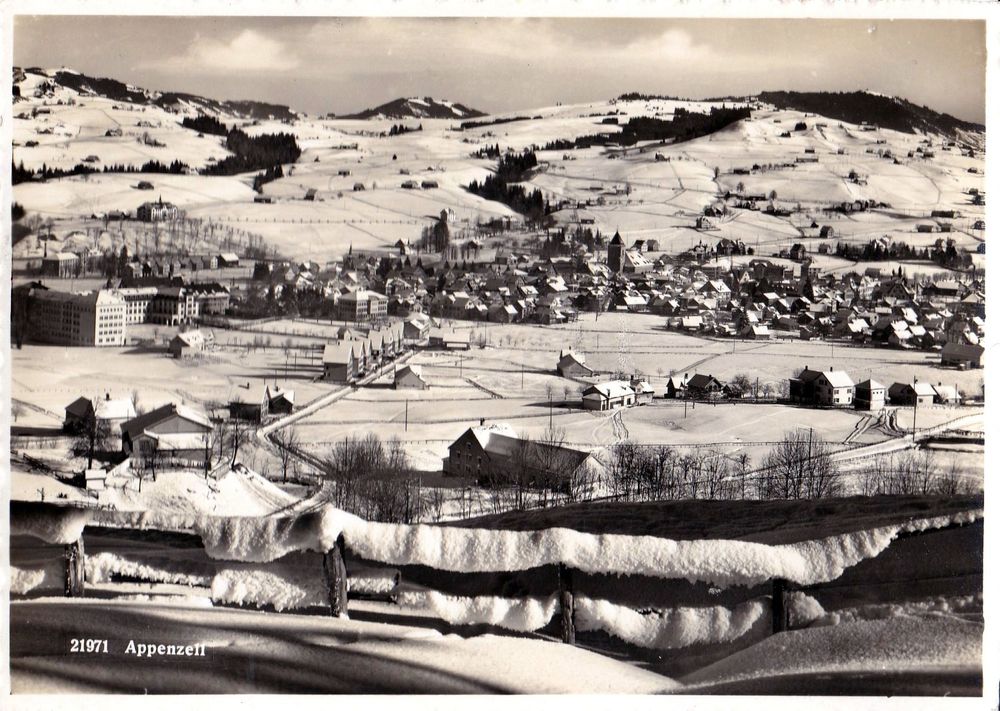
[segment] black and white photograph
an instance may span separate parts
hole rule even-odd
[[[5,699],[16,708],[85,708],[111,693],[122,707],[141,707],[139,695],[210,695],[189,705],[268,695],[657,695],[672,708],[796,707],[826,698],[832,707],[911,696],[908,708],[997,708],[998,694],[985,521],[986,374],[987,78],[996,68],[997,8],[983,4],[853,6],[850,18],[817,3],[699,15],[695,5],[487,5],[455,17],[429,3],[402,3],[370,17],[361,6],[277,5],[249,15],[236,4],[149,5],[34,9],[28,2],[5,14],[12,96],[1,125],[11,146],[5,267],[10,269],[4,436],[9,435],[9,531],[3,575],[9,631]]]

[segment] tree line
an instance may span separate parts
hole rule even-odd
[[[109,164],[100,169],[88,164],[80,163],[70,168],[66,169],[51,167],[44,163],[39,170],[25,168],[23,161],[16,165],[12,161],[12,184],[16,184],[33,181],[41,181],[79,175],[86,175],[98,173],[142,173],[185,174],[189,169],[186,163],[176,160],[166,165],[157,160],[150,160],[140,166],[134,166],[122,164]]]
[[[285,163],[295,163],[301,155],[301,150],[297,143],[294,135],[289,133],[267,134],[251,136],[239,129],[234,128],[227,134],[226,147],[233,154],[213,164],[207,166],[200,171],[204,175],[232,175],[257,170],[268,170]]]
[[[529,192],[525,187],[517,183],[525,179],[526,174],[538,165],[534,151],[526,150],[519,154],[513,152],[500,157],[495,171],[481,182],[474,180],[466,187],[467,191],[489,200],[497,201],[507,205],[517,212],[523,215],[531,222],[540,222],[551,210],[549,203],[537,188]]]
[[[624,146],[631,146],[640,141],[667,141],[682,142],[713,133],[735,122],[752,116],[750,107],[719,108],[713,107],[708,114],[693,112],[680,108],[675,109],[673,118],[669,121],[647,116],[631,117],[618,133],[595,134],[580,136],[573,140],[558,139],[547,143],[544,150],[565,150],[571,148],[584,148],[612,143]]]

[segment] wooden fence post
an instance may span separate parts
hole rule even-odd
[[[82,536],[74,542],[66,545],[64,549],[65,570],[64,585],[64,593],[66,597],[80,597],[84,595],[85,570],[84,566],[85,558]]]
[[[560,593],[559,597],[561,613],[562,641],[567,644],[575,645],[575,627],[574,622],[575,610],[572,571],[560,562],[559,567],[559,587]]]
[[[785,596],[786,592],[787,582],[782,579],[773,579],[772,584],[771,611],[772,611],[772,633],[787,631],[789,622]]]
[[[347,617],[347,572],[343,552],[344,543],[341,535],[334,546],[325,553],[323,561],[324,575],[326,583],[328,598],[332,617]]]

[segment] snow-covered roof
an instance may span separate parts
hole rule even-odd
[[[594,384],[583,391],[583,397],[598,395],[604,398],[618,398],[635,394],[635,392],[628,382],[624,381],[616,380]]]
[[[96,418],[100,420],[105,419],[111,420],[128,419],[136,417],[136,413],[132,398],[127,398],[110,399],[106,398],[102,400],[98,400],[95,409]]]
[[[206,434],[202,432],[196,433],[156,433],[148,430],[144,430],[135,439],[139,437],[148,437],[156,441],[158,451],[198,450],[204,448],[206,443]]]
[[[850,387],[854,386],[854,382],[845,371],[839,371],[831,370],[829,371],[823,371],[822,375],[830,384],[833,388]]]
[[[485,450],[489,449],[490,439],[495,435],[516,438],[516,433],[512,427],[506,423],[496,423],[488,425],[484,425],[470,428],[470,430],[479,443],[481,447]]]

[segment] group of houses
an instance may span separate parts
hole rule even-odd
[[[844,370],[816,370],[806,367],[788,382],[788,402],[799,406],[829,408],[848,408],[877,411],[888,405],[908,406],[936,404],[959,405],[962,399],[957,386],[922,382],[898,383],[886,386],[870,378],[856,384]],[[692,375],[686,374],[668,377],[664,397],[672,399],[713,400],[727,399],[736,400],[753,396],[753,391],[744,389],[731,382],[724,382],[710,374],[696,373]]]
[[[112,398],[108,393],[105,398],[93,400],[82,397],[69,404],[65,409],[64,430],[71,434],[102,429],[107,438],[106,446],[120,447],[122,454],[131,458],[134,467],[173,465],[202,467],[212,459],[211,438],[214,427],[208,416],[192,407],[170,403],[138,415],[132,398]]]
[[[217,254],[174,256],[142,256],[134,255],[124,260],[117,271],[121,277],[139,278],[193,276],[200,272],[213,271],[240,266],[240,258],[235,252]],[[47,250],[41,259],[38,274],[43,277],[66,279],[93,274],[102,274],[109,257],[108,252],[95,248],[87,248],[74,251],[66,249],[49,254]],[[111,259],[117,259],[112,254]]]
[[[321,266],[307,263],[281,271],[262,264],[254,273],[271,280],[267,288],[315,289],[337,304],[336,315],[344,321],[363,323],[394,316],[406,318],[419,313],[449,319],[506,323],[563,323],[577,319],[582,311],[652,312],[666,317],[668,328],[704,335],[758,340],[775,338],[832,339],[890,347],[936,350],[951,342],[977,344],[984,332],[985,299],[983,282],[944,280],[920,284],[899,274],[868,268],[863,273],[825,274],[806,257],[798,266],[758,257],[736,263],[717,255],[747,254],[750,250],[738,240],[722,238],[714,246],[701,243],[679,258],[660,256],[652,262],[641,247],[629,247],[618,232],[607,244],[605,259],[592,251],[552,257],[499,249],[491,261],[451,261],[427,254],[414,260],[401,254],[376,256],[350,252],[338,263]]]
[[[328,381],[345,384],[354,383],[403,354],[408,346],[404,333],[404,323],[396,322],[391,324],[367,328],[360,328],[344,326],[338,329],[336,341],[326,344],[322,356],[323,378]]]
[[[789,380],[789,399],[791,403],[812,407],[854,408],[860,410],[878,411],[888,404],[899,406],[917,407],[935,404],[958,405],[962,399],[957,386],[920,382],[915,379],[912,383],[896,383],[886,386],[871,378],[855,384],[847,372],[831,368],[825,371],[805,367],[798,375]]]

